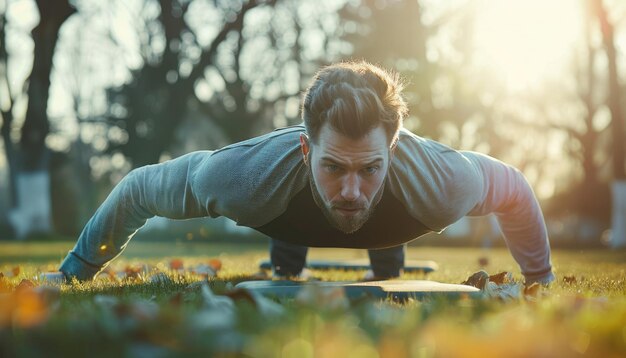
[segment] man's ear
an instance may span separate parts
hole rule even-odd
[[[309,163],[308,158],[310,150],[309,138],[305,133],[301,133],[300,136],[300,140],[301,150],[303,157],[304,162],[308,167]]]

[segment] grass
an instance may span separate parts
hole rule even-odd
[[[339,357],[558,356],[587,356],[620,357],[626,355],[626,251],[553,251],[553,263],[559,280],[533,297],[506,300],[432,299],[421,301],[398,302],[363,299],[351,301],[337,293],[311,292],[296,299],[277,301],[253,298],[241,293],[230,300],[208,295],[197,282],[203,279],[187,272],[181,275],[168,268],[171,258],[181,258],[187,267],[218,257],[224,266],[217,276],[206,283],[216,295],[230,292],[230,286],[256,273],[258,261],[267,257],[266,245],[192,243],[170,244],[137,241],[130,244],[126,252],[112,264],[114,270],[123,270],[126,266],[151,265],[168,276],[153,283],[150,279],[98,280],[53,288],[15,289],[22,280],[35,278],[38,272],[56,269],[73,242],[0,243],[0,271],[9,276],[13,268],[20,267],[18,276],[3,278],[4,293],[0,295],[0,356],[180,356]],[[458,283],[479,269],[478,258],[488,258],[487,272],[511,271],[516,280],[521,280],[518,267],[506,249],[447,248],[411,247],[406,258],[435,260],[441,268],[425,277],[434,281]],[[312,249],[309,258],[365,258],[366,252],[361,250]],[[359,280],[364,272],[318,271],[313,274],[323,280]],[[422,274],[410,274],[403,279],[424,279]]]

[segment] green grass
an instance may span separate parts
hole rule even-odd
[[[208,356],[364,357],[499,356],[624,356],[626,352],[626,251],[553,251],[553,264],[559,280],[535,297],[508,300],[431,299],[423,301],[396,302],[364,299],[348,302],[344,297],[314,292],[305,298],[278,301],[261,300],[253,304],[244,296],[234,301],[234,306],[213,304],[202,292],[198,277],[187,273],[179,275],[167,268],[171,258],[182,258],[186,267],[218,257],[224,265],[216,278],[210,278],[207,283],[217,295],[229,292],[230,286],[256,273],[258,261],[267,257],[267,245],[192,243],[167,243],[131,242],[125,253],[111,265],[117,271],[129,265],[148,265],[166,274],[169,280],[153,283],[148,279],[114,281],[107,279],[62,286],[59,291],[39,287],[34,291],[14,289],[22,280],[35,278],[39,272],[56,269],[73,242],[0,243],[0,272],[8,274],[15,266],[20,268],[19,275],[3,279],[4,293],[0,294],[0,356]],[[479,269],[478,258],[488,258],[488,273],[511,271],[516,280],[521,280],[518,267],[506,249],[446,248],[412,247],[406,258],[435,260],[441,268],[425,277],[436,281],[458,283]],[[312,249],[309,258],[364,258],[368,255],[362,250]],[[359,280],[364,272],[318,271],[313,274],[323,280]],[[402,277],[406,279],[424,279],[423,275],[413,274]]]

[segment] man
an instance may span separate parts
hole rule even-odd
[[[496,214],[512,254],[520,266],[527,282],[550,283],[554,278],[551,267],[549,245],[542,213],[531,188],[518,170],[487,156],[471,152],[459,152],[433,141],[422,138],[402,128],[407,109],[401,94],[402,87],[397,76],[365,62],[335,64],[319,71],[304,95],[302,113],[304,124],[282,129],[214,151],[194,152],[170,161],[133,170],[117,185],[83,230],[77,243],[59,268],[66,278],[91,279],[122,251],[135,232],[149,218],[156,215],[176,219],[206,216],[225,216],[278,240],[302,246],[379,249],[401,245],[428,232],[439,231],[466,215]]]

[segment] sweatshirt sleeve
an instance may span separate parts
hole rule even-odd
[[[531,187],[521,172],[515,168],[488,156],[479,153],[466,151],[461,153],[473,163],[482,182],[477,204],[467,215],[473,216],[486,215],[492,213],[496,215],[510,252],[521,268],[527,284],[535,282],[546,284],[555,279],[551,265],[549,241],[542,211]]]
[[[173,219],[183,219],[208,216],[213,217],[223,216],[236,221],[238,225],[255,227],[263,225],[282,213],[293,196],[308,183],[307,171],[299,147],[299,135],[304,129],[301,125],[285,128],[213,151],[197,151],[163,163],[141,167],[130,172],[113,190],[84,228],[76,244],[62,264],[60,270],[68,277],[75,277],[80,280],[90,280],[113,259],[121,253],[136,231],[151,217],[158,216]]]
[[[181,219],[217,215],[209,212],[208,206],[211,200],[209,191],[198,189],[203,187],[199,181],[197,173],[212,171],[211,151],[197,151],[160,164],[146,166],[133,170],[115,187],[84,228],[75,246],[62,263],[60,269],[68,278],[74,277],[80,280],[90,280],[113,259],[121,253],[136,231],[145,224],[148,218],[159,216],[175,219]]]

